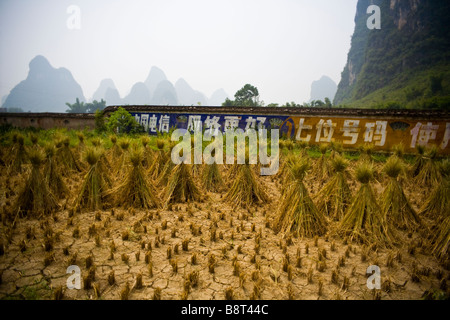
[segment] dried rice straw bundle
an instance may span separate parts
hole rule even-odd
[[[373,166],[366,162],[362,162],[356,169],[356,178],[361,184],[361,186],[347,210],[346,213],[340,223],[338,232],[343,236],[349,236],[351,240],[355,240],[364,243],[368,243],[379,242],[383,244],[389,244],[392,240],[385,220],[381,210],[375,198],[374,193],[369,183],[373,178]]]
[[[298,161],[301,157],[297,156],[293,153],[289,153],[289,154],[283,157],[282,158],[282,162],[280,168],[280,169],[276,175],[280,178],[282,186],[283,185],[287,185],[289,181],[292,181],[292,168]]]
[[[122,154],[122,152],[120,148],[117,143],[117,139],[118,140],[116,135],[111,135],[109,138],[112,144],[112,146],[110,150],[112,151],[112,156],[115,160],[116,159]]]
[[[32,144],[32,147],[38,147],[38,143],[39,139],[38,135],[34,134],[36,133],[31,132],[30,134],[29,132],[29,138]]]
[[[85,145],[85,137],[83,133],[77,131],[76,133],[78,140],[79,141],[78,146],[80,149],[84,149]]]
[[[322,144],[319,146],[319,150],[321,154],[321,156],[316,163],[315,168],[314,166],[313,172],[314,176],[319,180],[320,184],[323,184],[331,175],[331,168],[327,156],[326,158],[326,153],[328,150],[329,146],[326,144]]]
[[[156,141],[156,145],[158,149],[154,158],[153,163],[149,169],[149,173],[153,179],[158,179],[163,171],[165,166],[168,161],[170,161],[170,152],[168,155],[164,150],[165,145],[166,141],[164,139],[158,138]]]
[[[13,207],[13,212],[18,212],[27,215],[31,215],[41,217],[41,216],[55,212],[59,207],[56,199],[50,190],[40,171],[40,168],[43,164],[45,160],[45,155],[41,150],[35,149],[31,149],[28,154],[28,157],[32,165],[31,173],[22,189],[19,192]]]
[[[404,144],[400,143],[395,145],[392,148],[392,156],[390,157],[395,157],[399,159],[402,166],[403,166],[403,170],[400,173],[398,177],[398,181],[403,185],[405,184],[409,184],[408,174],[409,172],[408,166],[405,162],[404,159],[405,149]]]
[[[307,150],[309,147],[309,142],[303,141],[297,141],[296,140],[295,145],[299,150],[300,148],[300,157],[302,157],[307,155]]]
[[[143,153],[142,166],[147,169],[150,167],[154,160],[154,156],[150,148],[149,147],[150,139],[148,136],[145,136],[141,137],[141,142],[143,146]]]
[[[325,215],[336,220],[340,220],[344,215],[347,208],[351,202],[352,198],[351,192],[346,180],[348,161],[338,155],[335,155],[331,162],[332,167],[335,175],[328,181],[315,197],[317,209],[321,212],[325,213]]]
[[[381,209],[387,221],[388,221],[400,229],[410,229],[415,228],[421,225],[420,218],[410,204],[404,193],[403,189],[397,178],[404,169],[404,167],[400,159],[396,156],[391,156],[388,160],[383,168],[383,170],[389,178],[389,182],[383,192],[381,199]]]
[[[12,140],[14,144],[11,151],[12,156],[11,158],[9,174],[10,175],[17,173],[21,173],[23,168],[22,169],[22,165],[26,163],[27,159],[27,152],[24,145],[24,141],[25,139],[23,135],[19,133],[15,134],[14,133]]]
[[[151,184],[146,181],[144,174],[144,169],[142,165],[143,155],[143,149],[136,147],[129,152],[129,158],[131,165],[131,167],[125,177],[125,181],[108,193],[116,196],[115,201],[115,205],[120,206],[149,209],[153,208],[160,207],[160,202],[156,196],[156,192]]]
[[[417,155],[414,163],[411,169],[411,176],[414,177],[418,176],[424,165],[425,161],[424,155],[425,153],[425,147],[421,145],[417,145],[416,149],[417,153]]]
[[[442,182],[437,184],[430,195],[425,201],[421,209],[419,214],[422,215],[427,216],[435,220],[439,220],[445,218],[450,215],[450,160],[446,159],[439,165],[439,169],[442,177]]]
[[[367,161],[371,162],[373,161],[372,156],[374,149],[374,145],[372,144],[365,144],[361,146],[360,145],[359,152],[360,150],[360,154],[359,161],[362,162]]]
[[[269,201],[268,197],[261,186],[255,173],[248,161],[248,156],[246,156],[246,164],[235,164],[238,171],[235,176],[234,180],[229,190],[225,195],[225,199],[231,202],[235,206],[239,206],[247,208],[256,203],[261,203]]]
[[[191,135],[191,156],[192,162],[193,164],[191,165],[192,173],[193,177],[196,178],[200,176],[202,171],[202,165],[200,164],[195,163],[194,158],[195,160],[194,156],[196,152],[200,152],[201,155],[203,151],[202,148],[204,148],[200,145],[201,146],[197,146],[195,143],[194,135]]]
[[[223,182],[219,168],[216,162],[211,163],[213,164],[205,164],[203,168],[202,177],[202,182],[204,187],[207,191],[214,192],[218,192],[222,190],[224,186],[224,182]]]
[[[58,160],[59,158],[59,163],[64,166],[65,170],[62,171],[63,175],[67,176],[68,175],[73,171],[80,172],[82,172],[82,167],[78,160],[77,160],[70,147],[70,141],[69,137],[64,137],[60,142],[56,144],[61,146],[58,148],[57,152]]]
[[[69,191],[65,183],[64,183],[60,169],[56,161],[55,155],[56,153],[56,148],[54,144],[50,143],[45,146],[46,160],[47,160],[45,164],[44,171],[44,176],[46,181],[54,195],[61,199],[69,195]]]
[[[432,247],[432,252],[437,258],[445,261],[449,259],[450,243],[450,215],[447,215],[443,222],[439,224],[437,233],[433,241],[434,243]]]
[[[190,165],[185,164],[182,162],[174,167],[171,174],[169,178],[168,184],[166,188],[165,195],[165,205],[171,202],[174,203],[180,202],[195,201],[201,201],[201,194],[192,177]]]
[[[84,156],[85,160],[90,166],[90,167],[84,178],[84,180],[77,197],[75,200],[74,205],[75,210],[85,208],[93,210],[102,209],[103,207],[103,201],[105,197],[107,189],[111,186],[111,182],[107,176],[106,173],[108,169],[103,166],[100,160],[103,155],[102,150],[92,147],[87,147]]]
[[[405,148],[403,144],[401,143],[399,144],[397,144],[392,147],[392,154],[400,159],[403,159],[405,151]]]
[[[90,141],[93,146],[98,148],[101,147],[102,143],[102,139],[98,137],[93,137]]]
[[[343,151],[343,147],[342,142],[331,141],[330,144],[331,150],[332,150],[330,154],[330,158],[331,160],[335,158],[336,156],[340,156],[341,155]]]
[[[415,178],[415,183],[416,183],[426,188],[431,188],[435,186],[440,183],[440,177],[438,168],[436,164],[437,146],[432,146],[434,147],[430,148],[423,158],[423,164],[421,169],[418,174]]]
[[[128,153],[131,143],[131,139],[127,137],[122,137],[118,140],[118,144],[119,146],[121,151],[121,155],[119,163],[119,171],[123,169],[124,165],[127,163],[128,157]]]
[[[305,176],[310,167],[308,159],[302,159],[294,164],[291,168],[293,181],[289,184],[280,201],[280,206],[277,212],[276,220],[274,221],[273,228],[276,233],[281,232],[295,232],[300,236],[311,237],[324,235],[327,230],[325,217],[316,207],[311,199],[303,182]]]

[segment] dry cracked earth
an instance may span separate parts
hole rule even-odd
[[[224,193],[207,193],[207,200],[203,202],[174,204],[167,209],[143,210],[117,208],[92,212],[73,212],[62,202],[66,208],[45,219],[17,218],[8,244],[5,226],[1,228],[3,251],[0,260],[0,299],[187,299],[191,300],[206,299],[312,299],[422,299],[425,292],[447,291],[448,265],[441,264],[431,255],[423,232],[404,233],[400,245],[384,249],[376,244],[363,246],[329,234],[314,239],[298,238],[290,234],[274,234],[269,225],[275,216],[281,189],[279,181],[272,177],[261,177],[260,181],[271,198],[269,203],[248,209],[234,208],[223,200]],[[367,268],[371,265],[378,265],[381,271],[381,290],[370,290],[367,286]],[[77,265],[81,271],[81,289],[68,289],[67,281],[71,274],[65,273],[70,265]],[[406,192],[416,210],[427,192],[408,185]],[[309,176],[306,181],[312,195],[320,188]],[[2,179],[2,207],[8,200],[5,179]],[[8,183],[16,187],[20,184],[20,177],[12,177]],[[379,195],[384,184],[377,182],[373,187]],[[74,191],[78,182],[74,179],[70,188]],[[43,241],[48,234],[54,241]],[[352,190],[356,189],[358,184],[352,183]],[[329,228],[333,231],[333,221]]]

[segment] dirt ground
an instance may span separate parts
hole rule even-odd
[[[62,291],[62,299],[135,299],[224,299],[228,296],[237,299],[294,299],[298,300],[355,299],[421,299],[425,291],[445,290],[449,276],[448,265],[442,265],[430,254],[425,229],[414,232],[403,232],[400,244],[391,248],[383,248],[376,245],[364,246],[341,239],[330,232],[326,236],[312,239],[301,239],[289,234],[274,234],[270,227],[279,204],[281,185],[275,177],[259,177],[270,198],[270,203],[248,209],[235,208],[223,200],[226,191],[219,193],[207,193],[207,200],[203,202],[174,204],[170,210],[146,210],[115,208],[101,211],[74,213],[64,199],[59,202],[64,209],[45,219],[17,218],[9,244],[5,224],[1,224],[1,240],[5,251],[0,257],[0,299],[51,299]],[[13,201],[23,176],[6,176],[3,168],[0,188],[3,211]],[[382,289],[370,290],[367,286],[366,270],[371,265],[380,266]],[[66,272],[68,265],[78,265],[81,270],[81,289],[68,289],[66,285],[69,276]],[[416,210],[430,191],[411,185],[404,187]],[[74,195],[82,179],[82,174],[66,181]],[[309,175],[305,181],[311,193],[315,194],[320,186]],[[54,234],[52,247],[44,243],[44,234]],[[383,188],[383,181],[372,184],[379,196]],[[359,185],[354,181],[351,185],[354,193]],[[127,297],[125,290],[127,284],[131,288]],[[330,222],[329,229],[333,230],[336,222]],[[183,248],[183,240],[188,241],[188,248]],[[91,285],[84,282],[86,278],[92,279]],[[109,278],[114,271],[114,284]],[[113,242],[116,250],[110,249]],[[433,221],[426,221],[429,227]]]

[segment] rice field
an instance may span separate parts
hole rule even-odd
[[[259,176],[259,164],[175,165],[171,160],[171,150],[175,145],[168,136],[114,135],[58,129],[34,131],[10,129],[0,134],[0,192],[1,214],[0,237],[0,299],[92,299],[217,300],[230,299],[271,300],[440,299],[449,298],[450,160],[440,157],[436,149],[419,147],[417,154],[405,155],[402,146],[396,146],[390,154],[377,154],[370,146],[349,152],[336,143],[316,147],[290,140],[280,140],[280,169],[275,176]],[[77,265],[81,272],[81,289],[69,289],[67,267]],[[374,265],[380,267],[381,287],[369,290],[367,268]]]

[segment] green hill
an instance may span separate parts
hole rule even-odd
[[[394,108],[425,109],[450,108],[450,38],[447,33],[450,25],[450,2],[446,0],[358,0],[355,22],[355,28],[346,66],[343,70],[337,92],[334,99],[334,104],[348,107],[369,108]],[[378,5],[381,10],[381,29],[368,29],[366,23],[371,14],[367,14],[367,7],[372,4]]]

